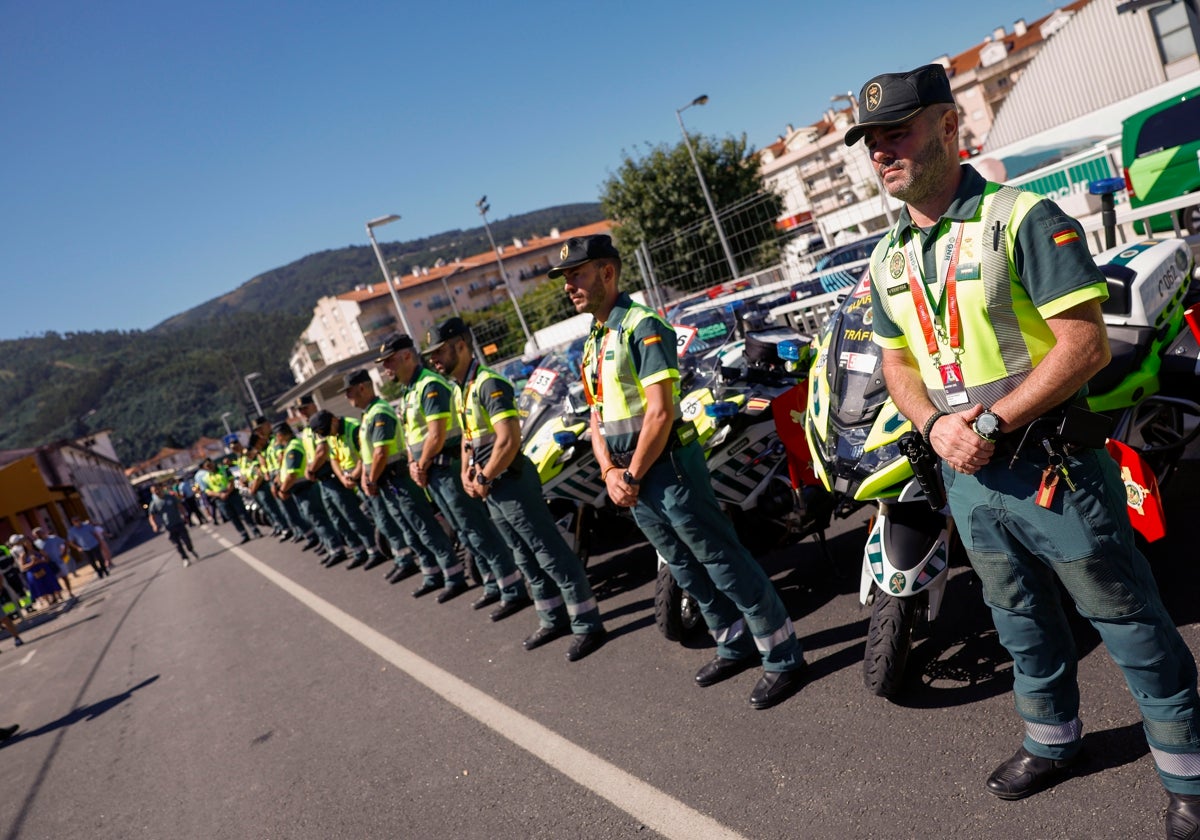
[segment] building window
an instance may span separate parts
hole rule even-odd
[[[1186,4],[1177,0],[1168,5],[1157,7],[1149,11],[1158,43],[1163,63],[1168,64],[1196,53],[1196,44],[1192,34],[1188,19]]]

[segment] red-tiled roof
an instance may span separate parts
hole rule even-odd
[[[398,288],[409,288],[445,278],[462,271],[485,266],[497,260],[497,254],[490,250],[483,253],[464,258],[460,262],[450,263],[421,270],[421,275],[415,275],[411,272],[398,278],[400,282]],[[506,259],[549,247],[571,237],[586,236],[610,232],[614,225],[608,221],[602,221],[560,232],[559,237],[537,236],[524,240],[521,247],[507,246],[501,256]],[[369,288],[357,289],[337,295],[338,299],[359,302],[373,299],[390,293],[384,283],[376,283]]]

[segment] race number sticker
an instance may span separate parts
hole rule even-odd
[[[681,419],[685,422],[690,422],[699,419],[703,413],[705,402],[700,397],[690,396],[681,401]]]
[[[686,353],[688,348],[696,336],[698,331],[696,327],[684,325],[672,325],[676,335],[677,351],[677,355],[682,356]]]
[[[839,362],[842,367],[852,372],[870,374],[874,372],[879,358],[874,354],[850,352],[843,352],[839,358]]]
[[[559,375],[556,371],[549,369],[537,368],[530,376],[526,383],[525,388],[543,397],[547,396],[551,390]]]

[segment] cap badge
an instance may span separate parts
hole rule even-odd
[[[882,89],[880,84],[874,82],[869,84],[865,91],[866,101],[866,111],[873,112],[878,108],[881,103],[882,95]]]
[[[569,252],[569,244],[564,243],[560,251],[560,255],[559,256],[560,260],[566,260],[568,256]]]

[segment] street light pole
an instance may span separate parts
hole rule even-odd
[[[232,434],[227,418],[233,412],[226,412],[222,413],[221,418],[223,424],[227,435]]]
[[[703,194],[711,215],[733,279],[738,279],[739,271],[719,218],[707,184],[682,119],[681,112],[693,106],[704,105],[708,100],[707,94],[696,97],[691,103],[676,110],[677,119],[686,146],[694,166]]]
[[[831,102],[835,103],[841,100],[847,101],[851,107],[851,127],[857,123],[858,101],[855,95],[851,91],[844,94],[838,94],[831,97]],[[882,206],[889,227],[894,227],[896,220],[888,200],[888,195],[882,183],[882,179],[877,179]],[[869,149],[867,153],[869,172],[873,170]]]
[[[256,410],[256,417],[264,416],[258,399],[251,383],[253,379],[263,376],[261,372],[252,372],[243,377],[245,384]]]
[[[491,232],[486,214],[490,208],[485,194],[476,204],[482,219],[489,242],[496,257],[503,283],[509,296],[512,301],[521,326],[528,344],[532,344],[534,350],[539,349],[537,341],[530,331],[518,301],[509,281],[507,273]]]
[[[415,339],[414,334],[407,320],[392,279],[388,270],[380,249],[373,233],[374,228],[399,220],[399,215],[392,214],[371,220],[366,223],[366,228],[375,254],[398,316],[406,334]]]

